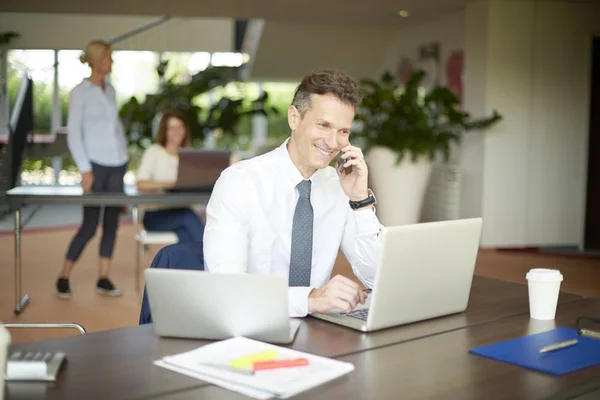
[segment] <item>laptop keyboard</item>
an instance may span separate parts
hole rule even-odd
[[[365,321],[367,320],[368,314],[369,309],[358,309],[360,310],[356,310],[346,313],[341,313],[347,316]]]

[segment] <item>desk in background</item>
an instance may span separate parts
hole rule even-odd
[[[11,209],[14,210],[15,272],[15,314],[20,314],[27,305],[29,300],[29,295],[20,296],[22,292],[21,271],[22,267],[21,248],[21,209],[24,205],[33,204],[78,204],[90,206],[132,206],[132,217],[135,233],[138,229],[139,215],[139,205],[158,205],[181,206],[193,204],[207,204],[211,193],[167,193],[145,194],[138,193],[135,185],[126,185],[124,193],[97,193],[83,194],[81,186],[23,186],[14,188],[6,192]]]

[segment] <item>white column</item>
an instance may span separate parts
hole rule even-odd
[[[59,63],[58,58],[58,50],[54,50],[54,73],[53,90],[52,103],[51,126],[51,134],[56,136],[58,130],[62,125],[61,104],[60,97],[59,78],[58,67]],[[59,185],[59,175],[63,165],[63,161],[61,156],[56,156],[52,158],[52,167],[54,171],[55,181],[55,185]]]
[[[489,17],[490,11],[488,2],[477,2],[465,7],[465,40],[464,49],[465,53],[464,92],[463,108],[476,116],[485,115],[486,111],[485,97],[486,93],[487,49]],[[463,174],[463,184],[461,188],[461,214],[462,218],[482,217],[483,174],[484,152],[484,138],[481,132],[474,132],[464,136],[458,153],[460,167]]]
[[[255,150],[261,146],[265,145],[267,143],[268,129],[268,121],[266,116],[262,114],[254,114],[252,122],[252,141],[251,148]],[[264,91],[262,83],[258,82],[259,92],[259,96],[263,95]]]
[[[7,126],[9,119],[9,106],[8,83],[8,48],[5,46],[1,46],[0,49],[0,134],[8,134]]]

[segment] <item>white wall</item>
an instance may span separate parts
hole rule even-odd
[[[469,111],[473,116],[482,116],[487,112],[485,98],[486,90],[487,50],[488,34],[487,29],[489,12],[489,4],[485,2],[476,2],[465,10],[465,41],[464,48],[469,50],[465,52],[464,81],[464,109]],[[484,137],[478,132],[473,132],[463,138],[459,151],[459,164],[462,176],[461,216],[465,218],[480,217],[482,208],[482,192],[484,172],[483,168],[484,158]]]
[[[505,118],[501,123],[483,134],[483,154],[482,207],[480,212],[484,219],[482,244],[497,246],[520,246],[526,243],[525,228],[528,218],[526,196],[528,188],[527,170],[530,156],[528,145],[531,130],[532,94],[532,56],[533,40],[531,36],[532,29],[533,5],[529,2],[510,2],[490,1],[488,10],[487,37],[484,49],[486,68],[483,74],[485,89],[483,101],[484,113],[491,113],[495,107]],[[482,77],[471,76],[467,71],[466,77],[467,85],[472,85],[471,78],[481,81]],[[474,51],[467,48],[469,54]],[[462,154],[463,160],[467,154]]]
[[[377,69],[388,42],[395,32],[393,28],[388,26],[370,26],[358,27],[350,25],[343,25],[339,26],[330,24],[314,25],[282,23],[267,21],[264,26],[253,67],[250,75],[252,80],[299,82],[306,74],[315,69],[326,67],[340,68],[357,78],[371,77]]]
[[[444,72],[446,60],[453,51],[462,49],[464,42],[464,12],[458,11],[424,24],[413,26],[398,30],[389,42],[378,72],[378,77],[384,70],[388,69],[395,73],[398,61],[403,57],[407,57],[414,61],[416,67],[416,62],[418,58],[418,50],[420,46],[433,42],[440,42],[441,58],[440,65],[442,69],[440,76],[443,85],[446,81]]]
[[[495,108],[504,116],[504,121],[482,134],[475,132],[467,134],[456,154],[462,171],[462,217],[484,216],[483,246],[518,247],[549,245],[579,245],[583,244],[587,167],[587,150],[589,114],[591,46],[593,34],[600,35],[600,4],[559,1],[499,0],[481,0],[468,3],[465,9],[426,24],[399,30],[389,44],[379,72],[388,69],[394,70],[402,55],[417,59],[417,49],[422,44],[438,41],[441,47],[443,69],[448,55],[462,47],[465,52],[464,91],[464,109],[476,117],[490,115]]]
[[[485,220],[482,244],[492,246],[580,245],[583,241],[587,167],[587,141],[588,137],[591,41],[594,32],[600,33],[600,5],[577,3],[491,0],[468,5],[466,12],[469,37],[466,41],[467,67],[465,73],[467,90],[465,102],[468,108],[483,107],[483,112],[490,113],[495,107],[505,116],[505,120],[483,136],[483,146],[463,146],[461,156],[462,164],[468,175],[477,174],[478,163],[483,171],[480,189],[472,180],[464,203],[464,215],[471,216],[481,213]],[[475,198],[481,190],[481,204]],[[483,36],[486,46],[480,45]]]
[[[530,243],[570,242],[575,238],[579,238],[576,244],[583,244],[587,172],[588,140],[589,136],[592,38],[594,34],[600,35],[600,4],[539,3],[534,6],[535,30],[532,66],[535,73],[532,77],[532,129],[529,142],[530,160],[528,175],[527,210],[529,217],[526,229],[526,240]],[[542,224],[535,221],[548,221]]]

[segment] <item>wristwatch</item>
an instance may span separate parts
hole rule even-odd
[[[354,210],[362,208],[367,206],[377,204],[376,199],[371,189],[368,189],[368,196],[366,199],[358,201],[354,201],[350,200],[349,203],[350,207]]]

